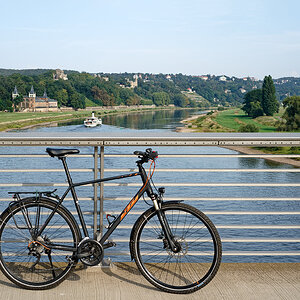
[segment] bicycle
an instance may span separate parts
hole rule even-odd
[[[197,209],[180,201],[163,201],[165,188],[156,189],[152,179],[155,168],[155,163],[158,153],[149,148],[144,152],[134,151],[139,159],[136,163],[138,168],[138,172],[77,183],[73,183],[66,161],[66,156],[79,153],[79,149],[63,149],[47,148],[46,153],[61,160],[67,177],[68,187],[62,196],[54,195],[55,191],[35,192],[10,192],[14,199],[0,217],[0,269],[8,279],[24,289],[40,290],[54,287],[63,281],[79,260],[86,266],[93,266],[98,264],[102,261],[105,249],[117,245],[113,242],[108,241],[109,237],[129,212],[137,201],[146,193],[152,201],[152,207],[140,215],[132,228],[129,245],[131,256],[143,276],[153,285],[166,292],[182,294],[193,292],[203,287],[210,282],[217,272],[221,262],[222,248],[219,235],[214,225],[206,215]],[[126,178],[140,176],[143,182],[142,186],[123,210],[118,217],[107,216],[108,224],[107,231],[96,239],[89,237],[87,227],[79,203],[75,188],[79,186]],[[69,210],[61,204],[69,192],[71,192],[81,228]],[[143,164],[152,161],[147,175]],[[31,196],[20,197],[27,194],[36,194]]]

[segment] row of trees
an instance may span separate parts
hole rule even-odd
[[[268,116],[273,116],[279,109],[279,103],[276,97],[276,92],[272,77],[270,76],[265,76],[262,87],[262,89],[256,89],[249,92],[245,95],[244,100],[244,104],[242,108],[250,117],[255,118],[259,116],[263,116],[264,114]]]
[[[247,93],[244,98],[244,104],[242,108],[250,117],[255,118],[264,115],[271,116],[279,110],[279,102],[277,101],[275,93],[276,93],[274,84],[271,76],[265,76],[263,84],[262,89],[257,89]],[[296,131],[300,130],[300,96],[291,96],[285,98],[282,103],[285,110],[277,129],[280,131]]]

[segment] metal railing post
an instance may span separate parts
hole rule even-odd
[[[99,225],[100,223],[100,231],[99,238],[101,238],[103,234],[103,223],[104,205],[104,184],[102,181],[100,184],[100,214],[99,216],[100,220]],[[101,179],[104,178],[104,146],[101,146],[100,149],[100,177]]]
[[[97,232],[98,228],[97,223],[97,214],[98,208],[97,210],[98,194],[97,192],[98,188],[98,184],[95,183],[93,186],[94,192],[94,201],[93,220],[93,230],[94,238],[98,237],[97,236]],[[94,148],[94,180],[98,179],[98,148],[96,145]]]

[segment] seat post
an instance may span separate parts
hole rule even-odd
[[[65,156],[60,156],[62,157],[57,157],[62,161],[64,168],[67,178],[68,182],[70,186],[73,184],[72,181],[72,179],[67,165],[66,158]]]

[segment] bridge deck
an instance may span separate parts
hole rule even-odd
[[[205,287],[201,290],[195,293],[187,295],[177,295],[164,293],[153,287],[139,274],[134,264],[129,263],[117,263],[111,268],[104,268],[96,267],[74,271],[71,276],[60,285],[54,289],[43,291],[30,291],[21,289],[10,283],[2,273],[0,275],[0,299],[7,300],[41,300],[70,299],[74,300],[79,299],[103,299],[107,300],[122,299],[162,300],[191,299],[226,299],[231,300],[236,299],[240,300],[255,299],[263,300],[288,299],[300,299],[300,263],[223,263],[216,277]]]

